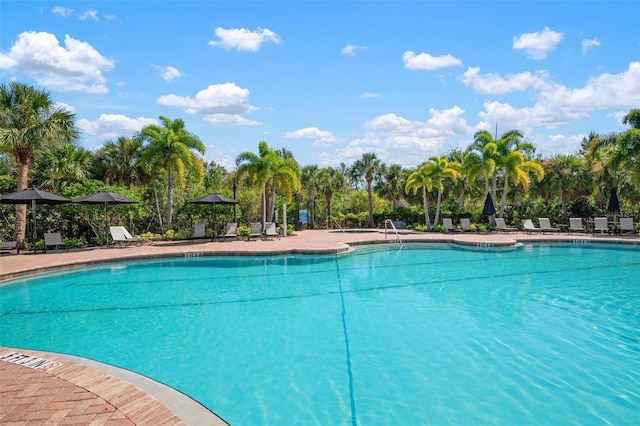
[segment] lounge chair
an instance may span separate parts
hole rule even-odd
[[[206,235],[206,227],[204,223],[198,223],[194,225],[194,230],[192,236],[189,237],[189,240],[193,240],[204,239],[206,238],[205,233]]]
[[[236,239],[237,237],[237,223],[235,222],[234,222],[227,223],[226,233],[223,236],[223,240],[230,239]]]
[[[453,224],[453,222],[451,218],[443,218],[442,221],[443,228],[445,231],[446,232],[454,232],[455,230]]]
[[[541,228],[536,228],[533,223],[531,219],[522,219],[523,228],[525,232],[542,232]]]
[[[121,226],[111,226],[110,231],[113,241],[119,244],[119,245],[123,245],[128,246],[129,244],[142,245],[143,239],[132,237],[125,227]]]
[[[62,249],[69,252],[69,247],[62,240],[61,234],[58,232],[53,233],[44,233],[44,251],[46,254],[48,247],[52,247],[55,249]]]
[[[265,231],[263,237],[263,239],[267,239],[270,237],[280,237],[279,232],[278,234],[275,222],[266,222],[265,227]]]
[[[514,232],[518,230],[515,228],[507,227],[504,218],[495,218],[495,222],[497,227],[499,231],[508,232]]]
[[[594,219],[594,225],[593,232],[594,234],[599,233],[609,233],[608,219],[605,217],[597,217],[595,218]]]
[[[5,242],[0,242],[0,250],[5,251],[10,251],[15,249],[17,253],[18,254],[19,254],[20,248],[16,241],[3,241]]]
[[[569,226],[568,230],[570,233],[573,232],[583,233],[585,232],[585,228],[583,227],[583,223],[581,218],[569,218]]]
[[[620,218],[619,221],[619,229],[621,234],[628,234],[626,233],[634,234],[636,233],[635,224],[634,226],[633,218]]]
[[[251,222],[250,225],[250,233],[248,239],[260,237],[262,237],[262,224],[259,222]]]
[[[539,222],[540,228],[542,232],[557,232],[561,229],[552,226],[549,218],[538,218]]]
[[[473,228],[472,230],[470,219],[468,218],[460,218],[460,220],[461,230],[464,232],[475,232]]]

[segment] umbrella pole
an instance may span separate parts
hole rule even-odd
[[[36,219],[36,212],[35,207],[36,209],[36,202],[34,198],[32,201],[32,209],[33,229],[33,238],[34,246],[37,241]]]
[[[105,241],[106,239],[105,247],[107,247],[108,249],[109,243],[109,227],[107,209],[108,203],[105,202]]]

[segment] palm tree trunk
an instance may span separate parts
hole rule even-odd
[[[25,239],[26,229],[26,218],[27,204],[16,204],[16,213],[14,234],[14,238],[18,245],[23,245]],[[28,173],[30,162],[27,158],[26,160],[17,163],[17,191],[21,191],[27,188],[28,182]]]
[[[158,217],[159,222],[162,233],[163,234],[165,233],[164,228],[163,222],[160,210],[159,203],[156,186],[155,182],[153,182],[153,189],[155,202],[156,210]]]
[[[425,213],[425,222],[428,230],[432,229],[429,213],[429,203],[427,195],[427,191],[426,188],[423,188],[423,202]]]
[[[309,227],[310,229],[314,229],[315,214],[315,195],[312,197],[310,197],[309,206]]]
[[[371,181],[367,179],[368,204],[369,216],[369,222],[368,226],[372,228],[374,226],[373,213],[372,196]]]
[[[434,226],[438,226],[437,225],[439,222],[440,211],[441,205],[441,191],[439,188],[438,193],[437,200],[436,213],[434,221]]]
[[[173,172],[171,168],[169,168],[168,174],[168,178],[167,201],[167,225],[170,229],[172,222],[173,200]]]
[[[497,171],[494,171],[492,178],[492,199],[495,200],[496,200],[497,188]]]
[[[504,212],[506,205],[506,199],[508,188],[508,175],[505,174],[505,179],[503,188],[503,192],[501,197],[500,216],[501,218],[504,217]]]

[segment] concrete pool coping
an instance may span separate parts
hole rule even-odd
[[[216,255],[258,256],[263,255],[307,254],[335,254],[345,252],[354,246],[397,242],[397,236],[405,243],[444,243],[477,248],[507,247],[522,243],[573,243],[577,244],[604,243],[632,244],[640,248],[640,236],[595,236],[588,234],[576,234],[558,233],[551,234],[501,233],[426,233],[407,230],[400,231],[396,234],[382,230],[371,232],[336,232],[332,230],[304,230],[287,237],[262,240],[213,242],[164,242],[140,246],[78,249],[67,252],[58,250],[42,253],[22,252],[18,255],[5,253],[0,256],[0,283],[31,275],[101,264],[144,259]],[[136,407],[132,415],[144,414],[153,416],[139,423],[149,423],[152,417],[156,417],[154,424],[161,424],[159,418],[167,419],[167,424],[185,425],[214,424],[214,420],[202,420],[199,416],[214,416],[220,424],[227,424],[195,401],[172,404],[171,399],[190,398],[177,391],[143,376],[90,360],[64,355],[0,347],[0,355],[12,351],[28,354],[48,359],[56,359],[65,364],[60,372],[68,365],[79,371],[86,368],[80,375],[81,381],[90,376],[88,383],[108,383],[105,395],[94,394],[95,400],[112,404],[114,414]],[[38,408],[37,401],[43,396],[32,390],[38,384],[46,388],[45,382],[50,381],[57,368],[47,373],[38,371],[35,377],[32,369],[0,361],[1,380],[10,380],[11,385],[0,388],[0,424],[15,419],[35,418],[46,410],[42,407]],[[49,415],[53,418],[74,413],[71,408],[61,408]],[[9,405],[9,391],[22,395],[20,404]],[[129,389],[133,389],[123,401],[116,397],[119,389]],[[82,382],[71,383],[79,390],[89,390]],[[122,424],[137,424],[130,418],[123,414]],[[155,401],[152,409],[145,403]],[[98,413],[104,417],[108,413]]]

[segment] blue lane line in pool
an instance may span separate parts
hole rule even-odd
[[[349,383],[349,393],[351,409],[351,414],[352,426],[357,426],[357,421],[355,401],[353,387],[353,377],[351,359],[349,339],[346,321],[346,312],[343,291],[340,274],[340,270],[337,257],[336,258],[336,271],[341,303],[341,316],[344,336],[345,338],[346,360]]]

